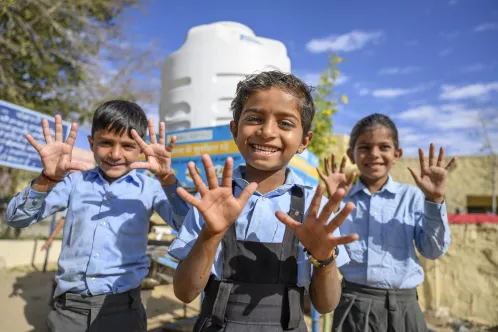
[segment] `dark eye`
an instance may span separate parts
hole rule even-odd
[[[290,128],[294,128],[295,127],[293,123],[289,121],[281,121],[280,124],[282,127],[290,129]]]
[[[112,144],[108,141],[102,141],[101,140],[100,145],[105,146],[109,146]]]
[[[391,146],[389,145],[382,145],[381,148],[383,150],[387,150],[391,148]]]
[[[366,146],[362,145],[357,148],[360,150],[367,150],[368,148],[368,146]]]
[[[136,147],[133,145],[124,145],[124,149],[128,151],[134,150]]]
[[[247,123],[260,123],[261,121],[261,119],[257,117],[253,116],[249,116],[243,120]]]

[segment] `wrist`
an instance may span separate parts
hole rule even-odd
[[[206,240],[213,240],[221,242],[222,239],[227,230],[227,229],[223,231],[219,232],[212,232],[208,227],[206,224],[204,224],[201,230],[199,238],[200,236]]]
[[[163,187],[164,186],[169,186],[177,184],[177,181],[176,176],[175,176],[173,171],[169,171],[168,173],[164,174],[156,174],[156,176]]]
[[[433,203],[438,204],[442,204],[444,201],[444,196],[438,196],[434,197],[426,196],[426,200]]]
[[[43,169],[40,175],[41,175],[42,179],[43,178],[47,181],[53,183],[58,183],[63,181],[64,179],[64,177],[60,178],[58,178],[50,176],[47,175],[44,169]]]
[[[313,256],[305,247],[304,250],[306,256],[312,265],[316,267],[323,268],[335,262],[337,256],[338,256],[339,252],[339,249],[336,245],[332,251],[327,258],[322,259],[322,257],[318,256],[318,258]]]

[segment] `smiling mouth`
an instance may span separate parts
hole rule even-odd
[[[103,161],[103,163],[104,163],[111,167],[117,167],[124,166],[127,164],[125,163],[115,163],[107,161]]]
[[[280,149],[275,147],[269,146],[265,146],[256,144],[252,144],[250,145],[253,151],[259,154],[270,155],[280,151]]]
[[[370,164],[366,164],[364,165],[370,168],[375,168],[380,167],[385,165],[382,163],[368,163]]]

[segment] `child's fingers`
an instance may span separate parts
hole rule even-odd
[[[197,169],[194,162],[189,162],[187,166],[192,179],[196,188],[202,197],[208,192],[208,190],[204,182],[197,171]]]
[[[253,182],[246,186],[240,194],[238,198],[239,201],[245,205],[249,199],[254,193],[256,190],[258,186],[257,183]]]
[[[324,224],[326,224],[332,214],[338,210],[341,201],[345,195],[345,190],[341,188],[340,188],[332,195],[331,196],[325,205],[320,213],[319,220]]]
[[[28,141],[33,147],[36,151],[40,152],[43,148],[44,146],[38,143],[30,134],[26,134],[25,136]]]
[[[407,167],[411,174],[415,182],[418,184],[420,181],[421,180],[419,175],[417,174],[416,173],[411,167]]]
[[[335,246],[348,244],[358,240],[359,239],[359,235],[355,233],[353,234],[351,234],[343,236],[336,238],[333,239],[334,245]]]
[[[190,204],[195,207],[197,207],[200,202],[196,197],[187,192],[184,188],[180,187],[179,186],[176,190],[177,194],[186,202]]]
[[[172,136],[168,145],[166,148],[166,149],[168,152],[172,152],[174,148],[174,146],[176,142],[177,137],[176,136]],[[164,145],[164,143],[160,143],[162,145]],[[164,142],[164,140],[162,141]]]
[[[281,211],[277,211],[275,214],[275,215],[280,222],[281,222],[287,227],[294,233],[296,233],[297,228],[299,227],[300,223],[296,221],[287,214]]]
[[[344,222],[348,215],[352,212],[355,207],[354,203],[348,202],[343,208],[329,223],[325,225],[325,229],[327,233],[331,233],[337,229]]]
[[[327,175],[328,177],[331,173],[329,164],[329,160],[328,157],[324,157],[324,166],[325,172]]]
[[[148,121],[148,125],[150,141],[151,144],[157,144],[157,140],[154,126],[154,122],[153,119],[149,119]]]
[[[423,149],[419,148],[418,150],[419,154],[419,158],[421,174],[425,172],[425,158]]]
[[[47,144],[52,143],[52,138],[48,121],[47,119],[43,119],[42,122],[42,128],[44,137]]]
[[[208,185],[210,189],[214,189],[219,187],[218,180],[212,161],[209,155],[205,154],[202,157],[202,159],[204,166],[208,183]]]
[[[55,118],[55,141],[58,142],[62,142],[63,140],[63,131],[62,120],[60,115],[56,115]]]
[[[435,151],[435,147],[434,143],[432,143],[430,144],[429,155],[429,167],[435,166],[434,165],[434,159]]]
[[[319,173],[319,177],[325,182],[326,182],[326,178],[324,174],[322,172],[319,167],[316,168],[318,175]]]
[[[66,140],[66,144],[71,145],[69,146],[74,146],[77,136],[77,132],[78,126],[76,123],[72,123],[70,131],[67,139]]]
[[[438,167],[442,167],[442,163],[444,159],[444,147],[442,146],[441,145],[438,158],[436,166]]]
[[[355,178],[356,178],[356,172],[352,172],[348,177],[346,185],[348,188],[352,186]]]
[[[337,167],[335,159],[335,153],[333,153],[331,157],[331,163],[332,173],[336,173],[337,171]]]
[[[320,207],[320,205],[324,190],[324,185],[320,183],[317,188],[308,210],[308,216],[315,218],[317,217]]]
[[[222,175],[222,186],[225,187],[232,188],[232,177],[233,163],[233,159],[230,157],[228,157],[225,162],[225,163]]]
[[[447,170],[451,170],[456,164],[456,158],[452,158],[451,160],[445,168]]]
[[[153,171],[152,170],[152,166],[150,162],[133,162],[130,166],[131,169],[145,169]]]
[[[159,139],[158,143],[163,146],[165,145],[165,132],[166,132],[165,128],[165,124],[164,122],[160,122],[159,125]]]
[[[84,171],[88,170],[88,168],[85,164],[74,162],[69,162],[66,168],[67,171]]]
[[[143,140],[135,129],[132,129],[131,132],[132,136],[135,141],[139,146],[141,149],[141,150],[145,152],[146,148],[148,147],[147,143]]]
[[[342,161],[341,159],[340,169],[340,173],[345,174],[346,165],[347,161],[346,156],[343,156]]]

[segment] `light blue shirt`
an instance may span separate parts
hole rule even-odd
[[[412,185],[397,183],[389,176],[388,181],[381,190],[372,195],[359,179],[344,201],[354,203],[356,207],[340,227],[341,233],[358,233],[360,237],[358,241],[345,246],[351,260],[349,264],[341,267],[340,271],[347,281],[380,288],[413,288],[422,283],[424,279],[424,272],[416,255],[415,246],[421,255],[429,259],[435,259],[442,256],[447,250],[451,242],[445,203],[437,204],[427,201],[420,189]]]
[[[54,296],[67,292],[92,295],[121,293],[139,286],[148,271],[149,260],[146,254],[148,227],[151,215],[155,210],[173,229],[179,229],[182,221],[188,210],[188,205],[175,195],[176,185],[162,188],[158,180],[139,173],[134,170],[110,184],[106,181],[98,167],[89,171],[73,173],[55,186],[48,194],[34,191],[28,186],[11,200],[7,212],[7,221],[10,226],[18,228],[25,227],[67,208],[58,272],[56,276],[58,285]]]
[[[315,192],[312,188],[304,185],[301,180],[292,170],[288,168],[285,184],[267,194],[256,192],[251,196],[235,224],[237,240],[273,243],[282,242],[286,227],[276,217],[274,213],[278,210],[285,212],[290,211],[291,189],[294,185],[304,188],[305,196],[305,216]],[[179,260],[184,260],[187,256],[195,242],[204,224],[203,216],[193,207],[187,215],[178,236],[169,248],[169,254]],[[311,280],[311,266],[303,251],[303,246],[299,242],[298,271],[298,287],[308,286]],[[242,176],[245,171],[245,166],[239,166],[234,172],[233,176],[236,184],[234,194],[237,198],[248,183]],[[215,256],[211,272],[217,280],[221,279],[223,261],[222,247],[220,242]],[[350,261],[343,246],[339,246],[339,254],[336,260],[337,267]],[[339,228],[333,233],[336,238],[340,236]],[[324,196],[320,206],[326,205],[327,200]]]

